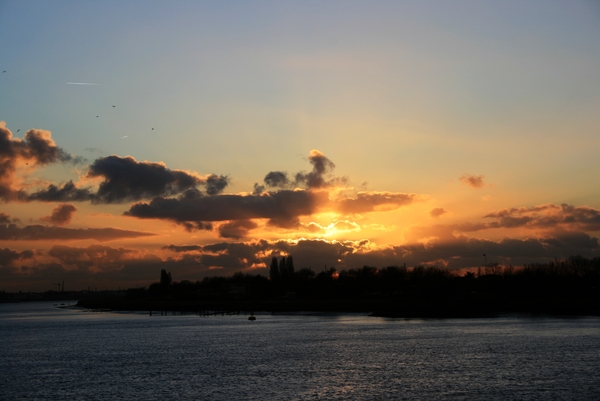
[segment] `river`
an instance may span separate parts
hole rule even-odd
[[[88,312],[77,309],[61,309],[51,302],[0,304],[0,400],[390,400],[600,400],[600,317],[573,318],[508,316],[485,319],[391,319],[370,317],[359,314],[257,314],[254,322],[243,315],[202,317],[197,315],[163,316],[159,314]]]

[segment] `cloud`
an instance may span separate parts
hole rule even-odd
[[[8,214],[1,212],[0,213],[0,224],[6,224],[15,223],[21,221],[18,219],[12,219]]]
[[[53,209],[51,216],[43,217],[40,220],[49,222],[55,225],[65,225],[69,224],[75,211],[77,210],[76,207],[70,204],[62,204]]]
[[[484,175],[479,175],[479,176],[467,174],[465,174],[458,179],[465,184],[474,188],[480,188],[484,186],[484,182],[483,181]]]
[[[557,227],[590,231],[600,231],[600,209],[588,207],[581,207],[565,204],[558,205],[552,204],[537,205],[539,206],[504,209],[489,213],[483,217],[496,220],[487,225],[493,228],[497,227],[514,228],[518,227],[547,229]]]
[[[139,259],[145,254],[137,250],[120,247],[116,248],[102,245],[91,245],[86,248],[81,248],[58,245],[53,247],[49,250],[48,255],[59,260],[61,264],[67,267],[73,267],[89,269],[92,268],[99,271],[113,271],[123,269],[123,261],[136,258]]]
[[[211,231],[214,229],[213,224],[199,221],[188,222],[186,221],[181,222],[181,221],[176,222],[181,225],[185,228],[185,230],[189,232],[202,231]]]
[[[535,230],[550,235],[558,230],[574,232],[579,231],[590,231],[595,232],[600,231],[600,209],[588,207],[581,207],[565,204],[558,205],[554,204],[544,204],[531,207],[522,207],[497,210],[482,216],[489,221],[477,222],[466,222],[450,225],[435,225],[428,227],[411,227],[405,235],[409,241],[417,241],[427,238],[450,238],[457,233],[466,233],[494,229],[522,229]]]
[[[223,224],[219,226],[219,236],[225,238],[230,238],[239,239],[248,236],[249,231],[258,227],[257,224],[250,220],[239,220],[233,221]]]
[[[309,152],[308,160],[313,166],[312,171],[308,172],[299,172],[294,175],[294,180],[290,180],[286,172],[280,171],[273,171],[268,173],[264,178],[265,185],[254,184],[254,193],[258,194],[264,191],[266,187],[271,188],[292,189],[295,187],[304,187],[308,189],[319,189],[339,185],[344,185],[348,182],[346,177],[333,177],[332,173],[336,165],[319,150],[314,149]]]
[[[434,208],[429,213],[432,218],[437,218],[449,212],[446,209],[442,208]]]
[[[269,187],[275,187],[286,188],[291,183],[287,176],[287,173],[279,171],[273,171],[275,172],[270,172],[265,176],[264,180],[265,184]]]
[[[0,224],[0,240],[30,240],[34,241],[41,240],[49,240],[53,241],[68,240],[75,240],[92,239],[100,241],[109,241],[126,238],[135,238],[156,235],[152,233],[118,229],[114,228],[94,228],[78,229],[38,225],[31,225],[20,228],[13,224]]]
[[[244,220],[260,218],[270,219],[272,224],[283,226],[291,223],[297,225],[297,216],[306,216],[315,213],[320,206],[328,202],[328,193],[300,190],[282,190],[275,192],[268,192],[257,195],[235,195],[203,196],[197,192],[187,192],[178,198],[171,198],[157,197],[148,203],[142,202],[134,204],[124,214],[131,217],[167,219],[180,223],[185,222],[198,222]]]
[[[185,252],[198,251],[202,249],[202,246],[198,245],[187,245],[179,246],[172,244],[170,245],[165,246],[161,249],[171,250],[169,251],[178,252]]]
[[[345,184],[348,180],[344,177],[331,178],[328,182],[325,177],[329,175],[335,168],[335,164],[322,153],[318,150],[314,149],[310,151],[308,158],[309,162],[313,165],[313,170],[308,173],[300,172],[295,175],[295,185],[305,185],[308,189],[317,188],[322,188],[340,184]]]
[[[396,193],[388,192],[360,192],[354,197],[348,197],[339,199],[335,203],[334,209],[342,213],[353,214],[378,211],[387,211],[399,208],[399,207],[408,205],[412,203],[425,200],[426,196],[415,194]]]
[[[32,194],[19,193],[19,200],[24,201],[64,202],[84,201],[93,199],[94,195],[89,188],[77,188],[73,182],[69,181],[60,187],[53,184],[48,185],[46,189],[38,191]]]
[[[96,203],[118,203],[132,201],[159,196],[169,196],[178,194],[195,187],[201,183],[206,183],[207,180],[194,173],[187,172],[182,170],[169,170],[164,163],[148,162],[149,161],[139,162],[130,156],[122,157],[113,155],[107,157],[96,159],[89,169],[87,174],[88,178],[100,177],[104,179],[93,199]],[[211,180],[211,188],[216,184]],[[222,185],[217,181],[217,185]]]
[[[259,195],[265,191],[265,186],[261,185],[257,184],[259,183],[254,183],[253,188],[253,195]]]
[[[0,266],[5,266],[9,265],[18,260],[30,259],[33,258],[34,253],[30,250],[22,251],[21,252],[12,250],[8,248],[3,248],[5,249],[0,248]]]
[[[275,191],[264,191],[264,186],[256,184],[252,194],[221,194],[229,182],[228,177],[213,174],[203,177],[197,174],[181,170],[170,170],[163,163],[141,162],[130,156],[122,157],[114,155],[96,159],[84,176],[88,180],[100,178],[100,183],[96,192],[88,187],[79,187],[71,181],[61,185],[50,184],[46,188],[30,194],[21,193],[19,199],[27,201],[36,200],[50,202],[69,202],[89,200],[93,203],[110,203],[135,202],[123,215],[146,219],[166,219],[181,224],[187,231],[214,230],[213,222],[229,222],[221,225],[220,235],[230,238],[243,238],[257,224],[248,222],[253,219],[266,219],[269,226],[289,229],[301,227],[299,217],[308,216],[323,210],[344,214],[352,214],[392,210],[426,198],[422,195],[384,192],[360,192],[354,196],[343,196],[331,201],[327,188],[346,183],[346,178],[330,177],[335,165],[319,150],[312,150],[308,158],[313,167],[311,173],[298,173],[293,184],[284,172],[274,170],[265,176],[265,186],[280,188]],[[297,184],[305,185],[307,189],[282,189]],[[205,194],[199,188],[202,184],[206,187]]]
[[[33,260],[33,251],[0,250],[0,260],[5,265],[0,271],[0,278],[5,288],[16,288],[24,282],[31,286],[48,284],[57,280],[64,280],[73,288],[84,288],[95,283],[136,286],[158,281],[160,269],[172,270],[175,280],[193,280],[216,275],[214,270],[218,268],[218,275],[229,275],[239,270],[268,276],[268,264],[273,256],[293,255],[296,269],[307,267],[317,272],[333,267],[339,270],[372,266],[376,267],[434,265],[455,269],[481,266],[484,252],[488,262],[519,266],[526,263],[536,263],[577,255],[592,258],[600,255],[600,245],[598,239],[585,233],[560,230],[544,237],[519,239],[506,238],[498,242],[455,235],[422,243],[411,243],[399,246],[386,244],[379,246],[367,240],[354,241],[296,240],[233,242],[224,242],[205,245],[166,245],[163,250],[173,252],[173,256],[160,257],[149,252],[119,247],[92,245],[85,248],[54,246],[46,255],[39,251]]]
[[[341,220],[343,221],[337,221],[333,223],[332,224],[332,228],[338,231],[361,231],[360,227],[357,223],[345,220]]]
[[[182,170],[170,170],[164,163],[158,162],[138,161],[130,156],[122,157],[115,155],[96,159],[89,167],[85,178],[90,179],[98,178],[103,179],[95,193],[89,188],[79,188],[71,181],[61,186],[51,184],[47,188],[28,195],[21,194],[20,200],[26,201],[37,200],[50,202],[57,201],[82,201],[89,200],[95,203],[104,203],[108,204],[129,202],[161,196],[170,196],[177,195],[190,190],[197,190],[197,185],[205,185],[208,195],[216,195],[222,192],[229,182],[227,177],[213,174],[203,177],[195,173]]]
[[[30,163],[34,166],[40,165],[45,165],[58,162],[63,162],[82,163],[84,159],[72,156],[56,145],[51,136],[51,131],[36,129],[31,129],[26,132],[23,139],[13,138],[10,130],[6,128],[6,123],[0,120],[0,199],[6,201],[14,200],[17,196],[18,191],[13,188],[14,180],[14,175],[18,164],[25,163]]]
[[[301,229],[312,234],[326,235],[335,233],[344,232],[356,232],[361,231],[361,227],[356,223],[351,221],[345,220],[340,220],[332,223],[326,226],[323,226],[317,223],[313,222],[306,224],[301,224]]]
[[[59,245],[53,247],[47,252],[37,252],[36,259],[25,264],[16,262],[34,256],[31,251],[18,252],[10,250],[0,250],[0,262],[5,261],[5,265],[0,265],[0,280],[4,290],[18,290],[25,283],[31,289],[41,291],[48,290],[54,282],[65,280],[65,288],[78,290],[90,287],[103,288],[114,288],[118,285],[128,288],[137,287],[159,281],[161,268],[171,271],[174,280],[197,280],[207,276],[213,276],[215,268],[219,269],[219,274],[227,275],[237,271],[254,271],[257,266],[259,271],[266,272],[266,265],[252,253],[254,248],[243,244],[233,244],[226,250],[218,244],[205,246],[204,254],[180,253],[175,257],[162,258],[152,253],[130,248],[99,245],[91,245],[87,247],[74,247]]]
[[[229,183],[227,176],[219,176],[212,174],[207,177],[205,181],[206,187],[206,191],[208,195],[216,195],[220,194]]]

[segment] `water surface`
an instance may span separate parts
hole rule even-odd
[[[294,400],[326,399],[385,400],[417,399],[470,400],[541,400],[600,400],[600,318],[542,318],[508,317],[488,319],[387,319],[348,314],[336,315],[259,315],[253,323],[245,315],[201,317],[194,315],[166,316],[131,313],[95,313],[56,308],[52,303],[24,303],[20,304],[0,304],[0,395],[7,400]]]

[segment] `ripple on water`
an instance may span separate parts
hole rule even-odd
[[[515,317],[463,320],[399,320],[350,315],[261,315],[252,323],[245,316],[156,316],[106,313],[90,314],[53,308],[51,304],[38,303],[18,306],[0,305],[0,372],[0,387],[3,399],[62,400],[104,400],[108,399],[153,400],[177,399],[182,400],[312,400],[397,400],[402,399],[485,400],[600,399],[600,318],[563,319],[557,318],[538,319]]]

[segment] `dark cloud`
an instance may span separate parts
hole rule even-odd
[[[189,232],[202,231],[212,231],[214,227],[211,223],[208,223],[200,221],[194,222],[189,222],[186,221],[182,222],[176,222],[181,225],[185,228],[185,230]]]
[[[160,196],[171,196],[180,194],[187,191],[198,191],[196,187],[200,185],[206,185],[206,192],[210,195],[218,195],[228,184],[228,177],[211,174],[205,178],[193,173],[181,170],[170,170],[162,163],[144,161],[140,162],[130,156],[124,157],[113,155],[97,159],[89,167],[86,178],[102,178],[96,194],[88,188],[79,188],[71,181],[61,187],[51,184],[47,188],[31,194],[20,193],[20,200],[25,201],[37,200],[51,202],[80,201],[90,200],[94,203],[119,203],[135,201]]]
[[[282,190],[275,192],[269,192],[258,195],[236,195],[202,196],[195,193],[186,193],[178,198],[168,198],[158,197],[147,203],[137,203],[131,206],[125,215],[142,218],[168,219],[177,222],[203,222],[216,221],[247,220],[259,218],[271,219],[280,223],[297,221],[298,216],[310,215],[316,212],[320,205],[328,203],[328,197],[326,193],[308,191],[304,190]]]
[[[207,177],[205,184],[206,186],[206,193],[211,196],[220,194],[229,183],[228,177],[222,175],[218,176],[214,174],[212,174]]]
[[[441,216],[444,214],[448,213],[448,211],[446,209],[442,208],[435,208],[430,211],[430,216],[434,218],[436,218]]]
[[[94,201],[100,203],[117,203],[137,200],[159,196],[169,196],[179,194],[205,181],[200,176],[181,170],[170,170],[163,163],[147,162],[139,162],[130,156],[124,157],[113,155],[97,159],[89,168],[87,175],[88,178],[100,177],[104,179],[94,197]]]
[[[131,287],[158,281],[160,269],[172,271],[175,280],[195,280],[206,276],[229,275],[237,271],[268,275],[267,267],[273,256],[293,255],[296,269],[308,267],[317,273],[331,267],[342,269],[360,268],[366,265],[375,267],[433,265],[453,269],[482,266],[483,254],[487,254],[487,262],[518,266],[528,263],[548,262],[556,258],[566,258],[572,255],[579,255],[590,258],[600,256],[600,245],[597,239],[585,233],[560,230],[544,237],[520,239],[506,238],[498,242],[455,235],[422,243],[414,243],[398,246],[377,246],[368,240],[354,241],[329,241],[321,240],[224,242],[207,245],[168,245],[162,249],[174,252],[174,257],[161,258],[151,253],[128,248],[93,245],[86,248],[55,246],[46,255],[37,253],[34,260],[32,251],[0,250],[0,259],[4,265],[0,271],[0,282],[8,289],[27,283],[28,287],[43,286],[49,287],[57,280],[64,280],[73,289],[83,289],[90,285],[127,285]],[[36,259],[53,259],[53,263],[37,263]]]
[[[3,248],[5,249],[0,248],[0,266],[6,266],[18,260],[30,259],[33,258],[34,253],[30,250],[22,251],[21,252],[12,250],[8,248]]]
[[[300,172],[295,175],[295,185],[305,185],[308,189],[317,188],[322,188],[340,184],[345,184],[348,180],[344,177],[331,178],[328,182],[326,179],[335,168],[335,164],[330,160],[321,152],[319,150],[313,149],[310,153],[308,158],[314,169],[308,173]]]
[[[47,221],[55,225],[65,225],[69,224],[75,211],[77,210],[76,207],[70,204],[62,204],[53,209],[51,216],[44,217],[40,220]]]
[[[202,249],[202,246],[198,245],[185,245],[179,246],[172,244],[170,245],[165,246],[161,249],[171,250],[169,251],[178,252],[185,252],[198,251]]]
[[[487,224],[491,228],[499,227],[512,228],[518,227],[533,228],[554,228],[559,227],[592,231],[600,231],[600,209],[588,207],[581,207],[565,204],[558,205],[552,204],[533,206],[529,208],[525,207],[506,209],[489,213],[483,217],[497,220]]]
[[[544,232],[552,233],[558,230],[573,231],[600,231],[600,209],[588,207],[579,207],[566,204],[557,205],[553,204],[546,204],[530,207],[523,207],[498,210],[487,214],[483,217],[492,221],[481,222],[468,222],[450,225],[436,225],[428,227],[412,227],[407,234],[409,239],[416,240],[428,237],[449,238],[456,233],[464,233],[503,228],[508,229],[522,228],[540,230]]]
[[[480,188],[484,186],[484,184],[483,180],[484,176],[482,175],[478,176],[469,174],[465,174],[458,179],[465,184],[474,188]]]
[[[209,245],[189,245],[181,246],[171,245],[165,248],[178,253],[192,253],[202,264],[225,269],[238,269],[252,265],[268,264],[272,256],[292,254],[297,268],[309,267],[318,272],[330,267],[340,269],[359,268],[365,265],[380,267],[396,265],[401,266],[435,265],[452,269],[481,266],[483,262],[483,253],[487,254],[487,261],[516,266],[528,263],[551,261],[555,258],[566,258],[572,255],[581,255],[587,257],[594,257],[600,255],[600,246],[597,239],[582,232],[559,231],[545,237],[520,239],[506,238],[500,241],[494,241],[454,235],[424,243],[414,243],[398,246],[376,246],[367,240],[353,241],[300,240],[296,241],[259,241],[243,243],[221,243]]]
[[[219,226],[219,236],[225,238],[229,238],[238,239],[242,238],[247,237],[249,231],[258,227],[257,224],[250,220],[237,220],[226,223]]]
[[[271,253],[265,252],[272,248],[269,242],[263,240],[246,243],[217,243],[208,245],[200,246],[189,245],[185,246],[179,246],[171,245],[166,248],[179,253],[191,252],[197,262],[201,265],[209,269],[220,269],[219,273],[211,272],[211,275],[219,274],[223,275],[237,271],[252,269],[254,272],[266,274],[266,266],[265,261],[271,257]]]
[[[46,253],[36,254],[36,259],[45,260],[41,264],[34,260],[19,264],[19,256],[13,251],[8,250],[6,258],[11,264],[4,266],[0,265],[0,281],[3,290],[16,291],[23,289],[38,291],[54,289],[53,284],[64,280],[66,290],[81,290],[90,287],[99,289],[130,288],[148,285],[159,280],[161,268],[171,272],[174,280],[199,280],[206,276],[229,275],[237,271],[267,271],[261,264],[257,270],[251,267],[254,262],[260,264],[261,260],[248,251],[244,252],[234,244],[231,253],[207,248],[206,255],[198,255],[182,253],[176,258],[161,258],[154,254],[134,249],[99,245],[93,245],[84,248],[56,246]],[[21,259],[33,254],[25,250]]]
[[[290,183],[286,173],[279,171],[273,171],[275,172],[270,172],[265,176],[264,181],[267,187],[274,187],[287,188]]]
[[[253,195],[259,195],[266,190],[264,185],[259,185],[258,183],[254,183],[253,188]]]
[[[45,165],[58,162],[65,162],[80,163],[86,160],[78,157],[73,157],[57,146],[53,140],[49,131],[34,129],[29,130],[25,134],[24,139],[13,138],[12,133],[6,126],[4,122],[0,121],[0,199],[6,201],[13,200],[17,197],[17,192],[12,186],[16,168],[19,163],[31,163],[31,165]]]
[[[46,189],[38,191],[32,194],[19,193],[20,200],[25,201],[63,202],[69,201],[73,202],[90,200],[94,199],[94,195],[89,188],[77,188],[73,182],[69,181],[60,187],[53,184],[49,185]]]
[[[309,154],[308,159],[314,168],[309,172],[299,172],[294,175],[294,181],[290,180],[286,172],[280,171],[270,171],[264,178],[264,186],[257,183],[254,186],[254,193],[258,194],[264,191],[265,187],[285,189],[291,189],[294,187],[305,187],[309,189],[315,189],[324,188],[337,185],[344,185],[348,182],[346,177],[332,177],[332,173],[335,168],[335,164],[322,153],[318,150],[314,149]]]
[[[19,219],[15,219],[11,218],[10,217],[8,214],[1,212],[0,213],[0,224],[7,224],[19,222]]]
[[[100,241],[109,241],[126,238],[135,238],[156,235],[152,233],[124,230],[113,228],[94,228],[78,229],[39,225],[31,225],[20,228],[13,224],[0,224],[0,240],[50,240],[54,241],[65,240],[75,240],[92,239]]]
[[[140,259],[144,256],[140,251],[121,247],[115,248],[109,246],[97,245],[91,245],[86,248],[81,248],[65,246],[53,246],[48,253],[48,255],[59,260],[62,265],[69,267],[74,266],[87,269],[94,268],[100,271],[113,271],[122,269],[125,261],[134,258]]]
[[[353,198],[348,197],[336,201],[335,210],[340,212],[349,214],[391,210],[425,199],[423,195],[385,192],[360,192]]]

